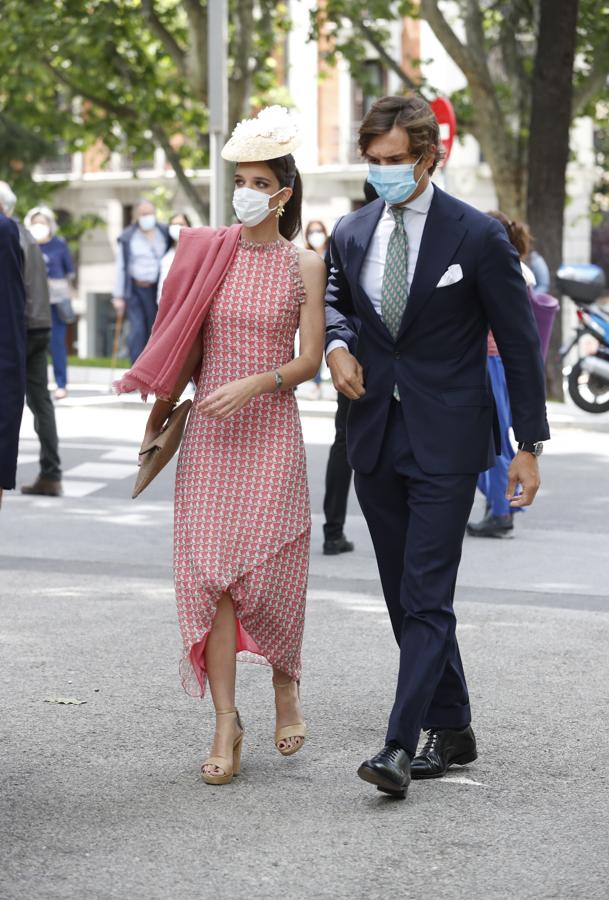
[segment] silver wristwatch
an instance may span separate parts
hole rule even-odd
[[[275,381],[275,391],[280,391],[283,385],[283,378],[281,374],[277,369],[274,373]]]

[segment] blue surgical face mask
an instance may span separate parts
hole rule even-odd
[[[138,220],[139,227],[144,231],[150,231],[155,228],[156,224],[156,216],[153,214],[146,214],[139,217]]]
[[[395,165],[383,165],[369,164],[368,182],[373,186],[380,198],[390,205],[400,204],[408,200],[416,190],[419,183],[424,174],[425,169],[416,180],[414,176],[414,170],[420,161],[422,156],[414,163]]]

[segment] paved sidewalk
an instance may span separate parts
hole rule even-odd
[[[513,540],[466,541],[457,601],[460,641],[471,690],[480,760],[440,781],[414,784],[405,803],[386,798],[355,778],[358,762],[381,745],[395,678],[397,656],[364,523],[352,497],[348,527],[357,552],[337,559],[321,556],[321,495],[331,420],[308,416],[303,422],[309,457],[315,522],[302,688],[310,735],[302,753],[285,760],[274,750],[270,672],[259,666],[240,666],[238,702],[246,725],[243,775],[228,787],[208,788],[197,778],[212,726],[211,705],[184,697],[177,680],[178,637],[171,579],[171,482],[167,475],[136,503],[128,499],[132,473],[104,480],[86,468],[79,481],[102,484],[88,495],[57,500],[9,495],[0,516],[0,578],[3,666],[1,679],[3,784],[0,799],[0,897],[9,899],[142,900],[269,898],[405,898],[409,900],[533,900],[549,898],[592,900],[608,896],[609,619],[606,567],[609,512],[609,443],[595,422],[559,423],[543,463],[543,493],[535,507],[520,517]],[[146,409],[133,406],[72,406],[58,411],[66,466],[127,466],[138,442]],[[36,448],[26,419],[20,481],[34,472]],[[44,702],[53,696],[85,700],[80,706]]]

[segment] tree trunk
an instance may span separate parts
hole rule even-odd
[[[528,171],[528,221],[538,250],[545,258],[550,270],[552,292],[558,295],[556,288],[556,272],[562,260],[563,229],[566,192],[566,169],[568,160],[572,99],[572,86],[578,7],[578,0],[540,0],[539,31],[535,64],[533,72]],[[562,339],[561,312],[555,321],[547,363],[548,394],[551,399],[563,400],[562,373],[558,352]]]

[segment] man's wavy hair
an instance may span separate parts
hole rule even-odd
[[[446,153],[441,142],[438,122],[429,104],[421,97],[413,92],[405,96],[390,96],[384,97],[375,102],[363,120],[359,132],[359,148],[362,155],[366,154],[369,145],[374,137],[387,133],[395,127],[403,128],[408,133],[410,150],[417,157],[435,151],[433,161],[428,170],[431,176]]]

